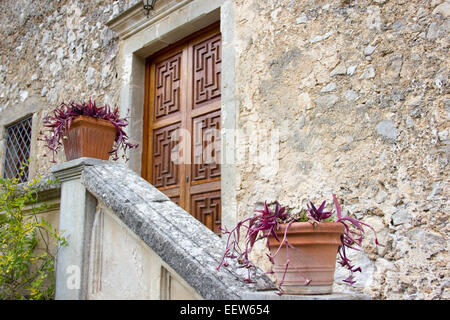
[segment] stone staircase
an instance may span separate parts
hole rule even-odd
[[[69,246],[60,248],[57,264],[57,299],[167,299],[176,298],[201,299],[243,299],[248,292],[270,291],[275,289],[275,285],[261,269],[255,269],[252,277],[256,283],[247,284],[243,280],[247,275],[247,271],[230,262],[230,267],[217,269],[225,248],[223,241],[195,218],[174,203],[166,196],[123,164],[87,158],[81,158],[53,167],[52,172],[61,182],[60,229],[64,230]],[[78,267],[79,273],[79,287],[74,279]]]

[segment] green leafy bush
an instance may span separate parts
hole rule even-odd
[[[55,288],[55,269],[56,255],[53,251],[62,245],[66,245],[66,239],[41,216],[48,206],[44,203],[39,203],[38,190],[44,185],[54,184],[55,181],[50,180],[40,184],[40,177],[25,184],[19,184],[19,179],[0,179],[0,299],[27,299],[32,300],[53,299]]]

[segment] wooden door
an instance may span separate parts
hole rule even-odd
[[[221,88],[220,84],[221,68],[221,37],[218,25],[214,25],[170,47],[147,59],[146,70],[146,102],[144,118],[144,129],[143,177],[164,193],[171,199],[215,232],[219,233],[221,216],[220,171]]]

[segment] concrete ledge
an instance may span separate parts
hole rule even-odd
[[[246,292],[242,295],[242,299],[247,300],[371,300],[370,296],[362,294],[348,293],[336,293],[320,295],[286,295],[288,294],[279,295],[274,291],[262,291],[260,292]]]
[[[61,187],[61,183],[52,175],[40,176],[39,181],[33,186],[33,190],[37,191],[37,203],[41,204],[45,203],[46,205],[45,209],[42,210],[41,213],[47,212],[55,210],[59,210],[60,205]],[[16,191],[20,193],[30,191],[25,189],[30,185],[31,181],[27,181],[17,185],[17,189]],[[27,203],[27,205],[24,209],[24,212],[32,212],[34,203]],[[52,181],[54,183],[47,183]]]
[[[92,158],[82,157],[76,159],[59,164],[56,165],[51,168],[51,172],[55,177],[61,181],[69,180],[77,176],[81,176],[83,169],[87,166],[91,166],[100,164],[104,163],[108,163],[108,161]]]
[[[58,197],[60,196],[61,188],[61,183],[52,175],[45,175],[47,176],[43,176],[39,177],[39,181],[35,186],[41,199],[43,195],[50,195],[50,197]],[[25,189],[31,182],[32,181],[29,181],[21,183],[18,186],[18,190],[25,190]],[[47,182],[52,182],[50,181],[54,181],[53,183],[49,183]],[[35,178],[38,179],[38,177]]]

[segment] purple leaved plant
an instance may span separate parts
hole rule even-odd
[[[248,269],[248,276],[244,281],[249,283],[252,282],[250,275],[250,269],[255,268],[255,265],[250,261],[249,256],[256,241],[260,239],[265,239],[267,248],[269,248],[269,236],[271,235],[280,241],[276,233],[280,223],[282,223],[288,219],[289,215],[285,207],[280,207],[278,203],[276,203],[275,210],[271,210],[265,202],[263,210],[257,210],[254,216],[239,221],[235,227],[231,230],[222,229],[223,233],[228,235],[225,252],[221,261],[221,262],[217,268],[218,271],[222,266],[227,267],[228,265],[227,258],[236,259],[240,266],[240,267]],[[241,248],[240,242],[241,228],[246,228],[244,248]],[[280,247],[282,244],[289,245],[285,235]],[[273,256],[268,254],[269,259],[273,264]]]
[[[324,200],[318,209],[311,201],[306,210],[293,214],[288,212],[284,206],[280,206],[277,201],[274,210],[270,209],[265,201],[264,210],[257,210],[253,216],[239,221],[235,227],[231,230],[221,230],[224,234],[228,235],[224,254],[220,263],[217,267],[217,271],[222,267],[230,266],[226,259],[236,259],[241,268],[248,268],[248,275],[244,282],[253,282],[250,276],[250,270],[256,266],[250,261],[249,256],[257,240],[264,240],[269,251],[267,255],[273,266],[274,258],[284,245],[286,249],[287,258],[283,276],[278,286],[279,290],[279,295],[283,293],[281,288],[290,263],[289,256],[289,248],[295,249],[289,242],[287,234],[290,225],[294,222],[309,222],[314,225],[323,222],[333,221],[332,215],[332,211],[325,211],[326,202]],[[375,244],[380,245],[377,239],[375,230],[369,225],[351,217],[346,216],[342,216],[342,210],[334,194],[333,199],[336,209],[336,222],[344,224],[344,233],[340,236],[341,244],[338,249],[339,264],[349,270],[350,275],[343,281],[351,285],[355,284],[354,277],[354,272],[361,272],[361,268],[353,265],[345,252],[348,249],[360,250],[354,246],[361,247],[363,238],[365,232],[364,227],[369,227],[373,232],[375,236]],[[270,254],[269,239],[272,235],[279,243],[277,250]],[[276,232],[280,227],[281,223],[286,225],[282,239],[279,238]],[[241,242],[241,229],[245,229],[243,248]],[[305,277],[305,285],[308,285],[311,281]],[[272,270],[267,273],[273,273]]]
[[[98,119],[102,119],[110,122],[116,127],[116,135],[114,145],[110,153],[113,157],[114,161],[119,159],[118,153],[119,149],[122,149],[124,154],[122,157],[128,161],[125,150],[135,148],[139,145],[130,143],[124,129],[128,125],[128,121],[124,118],[120,117],[118,108],[111,109],[110,105],[97,106],[95,100],[93,103],[90,99],[88,102],[77,103],[73,101],[69,103],[62,102],[60,106],[54,109],[50,115],[45,116],[43,121],[45,127],[49,128],[50,135],[45,136],[40,140],[44,141],[46,146],[53,153],[52,162],[55,162],[55,155],[62,145],[62,139],[64,138],[66,130],[70,129],[72,121],[79,116],[86,116]]]
[[[340,257],[339,264],[342,266],[347,268],[350,273],[347,279],[343,280],[351,285],[355,284],[354,275],[353,277],[354,272],[361,272],[361,268],[355,266],[351,264],[351,260],[347,257],[346,253],[346,249],[360,250],[353,245],[361,247],[363,239],[365,233],[364,226],[369,228],[373,231],[375,238],[375,244],[381,246],[382,246],[378,241],[375,230],[369,225],[360,221],[355,218],[350,217],[346,216],[342,216],[342,211],[338,201],[335,195],[333,194],[333,199],[336,209],[336,214],[337,218],[336,222],[339,222],[343,224],[345,228],[344,232],[341,236],[341,244],[338,249],[339,259]]]
[[[308,204],[307,206],[308,210],[308,217],[314,221],[321,222],[319,221],[324,221],[332,216],[332,212],[324,212],[325,204],[326,206],[326,201],[323,201],[319,209],[316,209],[316,208],[312,202],[310,202],[311,208]]]

